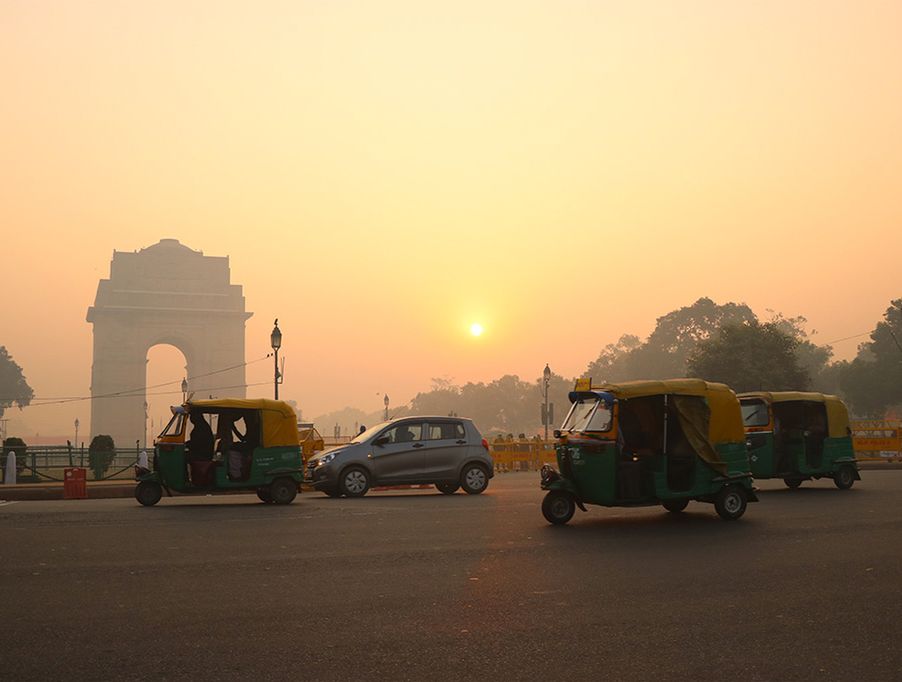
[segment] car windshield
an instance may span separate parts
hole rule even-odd
[[[392,422],[383,422],[367,429],[351,439],[350,443],[360,443],[368,440]]]
[[[754,401],[745,401],[741,402],[741,407],[744,426],[751,426],[755,427],[768,425],[769,421],[769,417],[766,402],[755,399]]]
[[[574,402],[561,431],[591,431],[602,432],[610,430],[612,417],[611,409],[607,402],[594,397],[584,397]]]

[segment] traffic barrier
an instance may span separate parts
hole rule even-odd
[[[489,443],[489,449],[497,472],[530,471],[538,471],[543,464],[556,464],[556,457],[553,442],[534,440],[497,440]]]
[[[881,461],[889,461],[902,460],[902,420],[892,419],[884,419],[880,420],[856,420],[851,423],[853,446],[858,460]]]
[[[75,468],[66,468],[64,471],[64,476],[63,495],[64,499],[87,499],[86,469],[77,467]]]

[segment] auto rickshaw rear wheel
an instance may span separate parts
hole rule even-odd
[[[742,486],[731,485],[725,487],[720,491],[715,499],[715,508],[718,514],[725,520],[735,520],[740,518],[745,512],[747,505],[747,494]]]
[[[136,487],[135,492],[135,498],[142,506],[152,506],[159,502],[162,496],[162,486],[158,483],[154,481],[140,481]]]
[[[542,503],[542,511],[543,515],[548,522],[554,525],[564,525],[571,519],[574,514],[576,506],[573,496],[568,493],[557,490],[552,490],[547,493]]]
[[[662,502],[662,506],[669,512],[674,513],[679,513],[685,510],[688,505],[689,501],[688,499],[679,499],[677,500],[667,500]]]
[[[844,490],[850,489],[853,485],[855,480],[854,470],[851,466],[843,465],[834,476],[834,482],[837,488]]]
[[[271,483],[269,493],[273,503],[279,505],[286,505],[291,503],[295,498],[297,494],[297,484],[292,478],[283,477],[276,479]]]
[[[784,482],[787,487],[791,489],[799,488],[802,482],[802,479],[796,478],[792,478],[786,477],[788,478],[784,478]]]
[[[270,489],[267,487],[261,487],[256,489],[256,493],[258,497],[262,502],[267,503],[273,503],[273,501]]]
[[[455,483],[451,484],[443,483],[436,483],[435,486],[437,490],[444,494],[449,495],[454,494],[460,487],[460,485]]]

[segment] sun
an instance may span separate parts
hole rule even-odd
[[[482,325],[478,323],[473,323],[470,327],[470,334],[475,337],[478,337],[482,335],[484,331],[484,329]]]

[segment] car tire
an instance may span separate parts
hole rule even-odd
[[[449,484],[447,483],[436,483],[435,486],[438,491],[446,495],[451,495],[455,493],[460,488],[460,484],[454,483]]]
[[[142,481],[136,486],[135,493],[136,500],[143,506],[152,506],[158,503],[162,496],[162,487],[159,483],[152,481]]]
[[[461,474],[461,478],[460,485],[467,494],[475,495],[484,492],[488,486],[489,480],[489,475],[485,467],[478,464],[472,464],[465,466]]]
[[[688,499],[679,499],[675,500],[667,500],[662,502],[662,505],[668,512],[676,514],[684,511],[688,505],[689,501]]]
[[[715,508],[719,516],[725,520],[738,520],[744,513],[747,506],[747,494],[742,486],[731,485],[723,488],[717,495],[715,499]]]
[[[260,487],[262,488],[257,488],[256,493],[259,499],[263,502],[269,504],[273,503],[273,501],[270,489],[266,487]]]
[[[833,478],[835,486],[839,489],[844,490],[848,490],[854,485],[855,479],[855,471],[851,466],[845,465],[840,467]]]
[[[355,466],[347,469],[342,472],[339,482],[339,491],[344,495],[348,497],[360,497],[364,496],[371,486],[369,473],[364,468]]]
[[[802,479],[796,478],[790,478],[788,477],[783,479],[786,486],[791,489],[795,489],[799,488],[802,483]]]
[[[571,519],[575,512],[576,505],[572,495],[558,490],[554,490],[547,493],[542,502],[542,513],[546,520],[553,525],[564,525]]]
[[[291,503],[297,495],[298,490],[296,482],[292,478],[282,477],[274,480],[271,484],[269,489],[269,493],[273,503],[277,505],[286,505]]]

